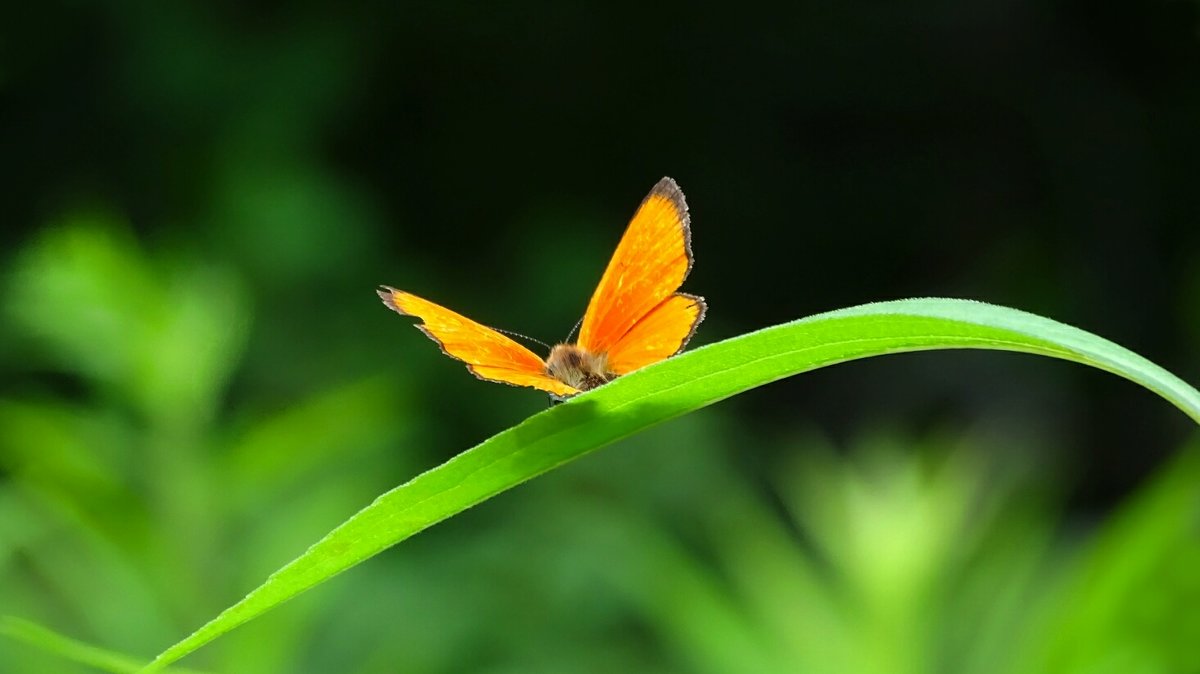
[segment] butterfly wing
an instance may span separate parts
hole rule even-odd
[[[692,265],[689,218],[683,194],[671,178],[663,178],[654,187],[636,211],[590,301],[580,329],[578,345],[589,352],[609,354],[609,365],[620,374],[670,356],[682,348],[702,318],[706,306],[701,298],[676,293],[688,274]],[[614,363],[621,365],[624,371],[615,369]]]
[[[438,305],[406,292],[383,286],[377,292],[387,306],[400,314],[415,316],[423,322],[417,327],[437,343],[445,354],[464,362],[469,370],[478,378],[489,381],[536,388],[560,396],[568,396],[579,392],[575,389],[546,374],[544,361],[531,351],[503,334]]]
[[[684,347],[703,318],[706,310],[704,298],[682,293],[676,293],[665,300],[643,317],[609,350],[607,363],[610,370],[619,375],[623,375],[676,354]]]

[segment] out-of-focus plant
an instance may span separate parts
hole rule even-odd
[[[70,660],[106,672],[117,674],[130,674],[141,668],[142,662],[129,656],[108,651],[65,637],[34,623],[9,616],[0,617],[0,635],[50,651]],[[194,670],[174,667],[167,670],[176,674],[202,674]]]
[[[708,486],[713,499],[694,511],[692,526],[667,528],[617,498],[579,502],[562,517],[583,532],[576,557],[636,607],[683,672],[809,672],[1023,674],[1114,672],[1184,673],[1200,669],[1197,564],[1200,547],[1200,446],[1189,446],[1101,527],[1077,537],[1061,530],[1059,495],[1034,469],[1046,465],[974,437],[937,436],[908,443],[895,434],[881,434],[839,456],[815,440],[799,445],[795,464],[774,472],[777,502],[763,501],[727,471],[713,473]]]
[[[323,512],[354,508],[356,485],[373,469],[353,459],[394,447],[401,428],[394,403],[403,398],[395,383],[377,376],[342,382],[273,411],[227,409],[228,392],[243,352],[252,309],[246,292],[233,271],[180,253],[145,254],[121,225],[102,215],[76,215],[49,230],[17,259],[5,279],[3,310],[11,349],[22,356],[7,364],[16,380],[32,384],[0,399],[0,585],[0,607],[57,625],[72,625],[99,641],[134,653],[170,637],[172,624],[187,624],[219,604],[228,591],[292,553],[297,524],[324,521]],[[64,665],[5,664],[13,649],[0,649],[0,671],[56,671]],[[260,529],[265,511],[275,524],[291,523],[271,530]],[[284,649],[273,656],[285,664],[291,656]],[[298,503],[294,489],[308,489]],[[279,644],[288,641],[277,625]]]

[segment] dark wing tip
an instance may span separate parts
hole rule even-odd
[[[694,262],[691,243],[690,216],[684,195],[675,180],[669,177],[664,177],[655,184],[646,199],[656,196],[667,199],[672,203],[678,212],[680,224],[684,237],[684,253],[687,259],[687,266],[684,276],[684,280],[690,272]]]
[[[686,223],[688,219],[688,209],[684,195],[675,180],[669,177],[664,177],[655,184],[649,194],[651,196],[658,196],[667,199],[673,203],[680,212],[681,219]]]
[[[395,304],[394,293],[400,292],[390,286],[382,285],[376,289],[377,294],[386,306],[394,311],[401,314],[406,314]]]

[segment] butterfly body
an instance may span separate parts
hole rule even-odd
[[[618,374],[609,369],[608,360],[605,354],[593,354],[573,344],[560,344],[553,347],[545,362],[546,374],[580,391],[591,390],[616,378]]]
[[[518,386],[528,386],[550,393],[553,399],[563,399],[601,386],[620,376],[669,357],[683,349],[707,311],[703,297],[677,292],[691,269],[690,223],[684,196],[672,179],[664,178],[655,185],[634,214],[587,307],[576,343],[555,345],[545,360],[504,334],[405,291],[383,285],[377,292],[385,304],[399,314],[415,316],[423,321],[417,327],[437,343],[445,354],[464,362],[477,378]]]

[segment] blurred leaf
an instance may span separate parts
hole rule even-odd
[[[791,661],[808,664],[802,671],[898,674],[902,672],[961,671],[963,655],[948,642],[959,622],[969,622],[978,638],[989,627],[1009,639],[1015,628],[1005,613],[1005,599],[1022,588],[1015,583],[1028,566],[1024,557],[997,557],[993,535],[1012,520],[1012,490],[1016,477],[986,464],[983,453],[934,439],[922,442],[917,455],[897,435],[874,435],[856,447],[848,459],[828,451],[804,451],[784,474],[782,498],[794,522],[810,544],[811,565],[831,570],[817,575],[828,601],[823,605],[797,595],[793,612],[823,627],[823,633],[794,628],[792,639],[803,646]],[[1019,528],[1022,537],[1002,539],[1040,562],[1046,546],[1038,545],[1037,528]],[[991,584],[976,593],[985,597],[975,603],[961,601],[963,586],[982,576]],[[980,558],[990,563],[980,575]],[[997,583],[1013,583],[1013,587],[998,588]],[[769,583],[759,591],[770,592]]]
[[[214,231],[220,235],[228,253],[243,261],[243,267],[277,288],[324,279],[364,263],[373,250],[365,234],[373,216],[361,197],[331,174],[289,153],[273,158],[257,145],[247,143],[239,135],[231,149],[221,156],[226,168],[218,174],[220,179],[215,199]],[[261,141],[262,129],[255,129],[253,135]]]
[[[27,546],[39,536],[47,535],[48,525],[39,517],[31,512],[15,489],[6,483],[0,483],[0,572],[4,571],[18,551]],[[0,588],[0,600],[4,599],[3,588]]]
[[[2,616],[0,620],[0,634],[4,635],[56,654],[66,659],[104,671],[116,674],[130,674],[137,671],[142,665],[141,661],[131,657],[103,649],[68,638],[30,621],[10,616]],[[180,668],[170,668],[165,671],[177,674],[203,674],[195,670]]]
[[[142,340],[129,338],[143,331],[133,329],[132,323],[158,320],[157,312],[164,308],[152,297],[156,283],[144,260],[135,252],[136,244],[126,231],[112,227],[111,220],[101,216],[79,214],[68,219],[66,224],[44,234],[37,243],[18,256],[11,274],[7,310],[14,320],[47,347],[52,355],[80,370],[84,375],[118,388],[133,369]]]
[[[261,498],[262,492],[281,489],[339,457],[344,458],[348,449],[395,445],[397,440],[392,419],[404,404],[400,393],[389,379],[370,377],[317,393],[311,397],[249,426],[234,442],[220,471],[229,488],[234,490],[233,499]]]
[[[1200,506],[1200,447],[1192,446],[1184,451],[1104,526],[1071,569],[1070,580],[1054,604],[1058,608],[1041,631],[1043,648],[1041,661],[1023,671],[1066,673],[1144,672],[1157,674],[1200,671],[1200,611]]]
[[[27,543],[20,551],[25,583],[34,583],[43,599],[56,607],[69,609],[87,630],[110,644],[135,635],[150,641],[154,634],[168,635],[172,616],[163,604],[177,598],[179,593],[166,594],[155,587],[140,565],[139,547],[108,536],[110,528],[96,524],[91,513],[57,493],[18,481],[16,485],[25,509],[40,518],[46,528],[45,534]],[[108,518],[115,518],[121,510],[115,508]],[[179,583],[171,588],[179,590]]]
[[[7,312],[55,358],[121,395],[150,419],[171,424],[206,422],[238,359],[249,320],[247,301],[234,276],[224,269],[197,264],[158,265],[142,252],[129,234],[105,217],[78,213],[51,230],[19,258],[10,279]]]
[[[118,491],[121,484],[116,462],[102,453],[103,449],[125,446],[118,431],[97,414],[63,405],[0,400],[0,467],[93,506]]]
[[[156,671],[233,628],[428,527],[512,487],[607,444],[658,423],[777,379],[840,362],[892,353],[951,348],[973,348],[1014,351],[1049,356],[1082,363],[1123,376],[1165,397],[1196,421],[1200,421],[1200,392],[1151,362],[1107,340],[1051,320],[1012,309],[963,300],[919,299],[865,305],[815,316],[710,345],[644,369],[535,416],[379,497],[223,613],[158,656],[145,671]]]
[[[1045,527],[1029,526],[1029,489],[1042,479],[1007,462],[989,461],[1006,450],[974,436],[950,439],[941,434],[914,441],[899,433],[871,433],[842,452],[811,436],[796,446],[795,458],[769,470],[785,507],[748,486],[733,470],[703,491],[705,507],[696,509],[686,521],[703,526],[704,535],[696,536],[690,527],[670,526],[659,512],[611,495],[566,513],[562,532],[556,537],[600,577],[640,612],[646,625],[683,665],[680,671],[829,674],[927,674],[931,672],[963,672],[983,637],[1003,642],[1003,649],[972,670],[975,674],[1009,672],[1010,654],[1029,633],[1022,619],[1030,614],[1029,569],[1046,569]],[[829,543],[846,539],[860,551],[848,564],[833,555],[845,552]],[[1037,522],[1053,522],[1053,506],[1033,505]],[[811,509],[812,501],[831,502],[835,507]],[[909,545],[896,545],[896,537],[909,537]]]

